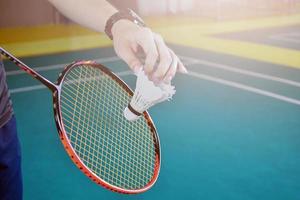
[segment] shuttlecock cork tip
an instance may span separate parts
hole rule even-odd
[[[166,100],[170,100],[175,93],[175,87],[169,84],[156,84],[148,78],[142,68],[139,69],[139,70],[135,72],[136,77],[137,75],[136,88],[134,94],[130,102],[129,106],[125,108],[124,112],[124,116],[127,120],[132,121],[138,119],[141,114],[139,113],[142,113],[150,107],[158,103],[162,102]]]
[[[126,107],[124,111],[124,116],[127,120],[132,121],[134,121],[138,119],[139,117],[139,116],[134,114],[134,113],[130,111],[128,107]]]

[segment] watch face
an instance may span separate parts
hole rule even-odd
[[[129,9],[127,10],[129,10],[129,14],[134,18],[135,18],[134,23],[139,24],[140,23],[144,24],[144,21],[140,18],[141,17],[137,15],[133,10]]]

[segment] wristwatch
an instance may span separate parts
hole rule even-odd
[[[130,9],[124,9],[126,10],[121,10],[114,14],[107,20],[105,28],[105,32],[108,37],[112,40],[113,40],[113,36],[111,31],[114,24],[118,21],[122,19],[126,19],[131,21],[136,24],[142,27],[144,27],[146,26],[144,22],[135,12]]]

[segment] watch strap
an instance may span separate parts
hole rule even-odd
[[[113,40],[112,29],[113,25],[118,21],[122,19],[126,19],[133,22],[134,23],[142,27],[144,27],[146,26],[144,22],[135,12],[130,9],[126,9],[124,10],[118,11],[118,12],[114,14],[107,20],[105,28],[105,32],[108,37],[112,40]]]

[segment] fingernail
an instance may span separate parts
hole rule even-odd
[[[187,74],[188,72],[186,68],[183,68],[182,71],[182,73]]]

